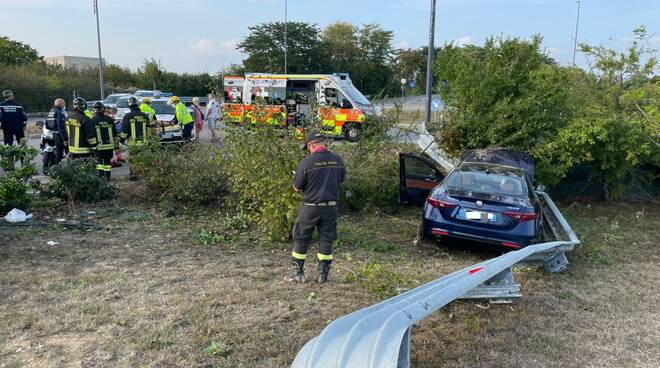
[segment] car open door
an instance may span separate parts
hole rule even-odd
[[[413,154],[399,153],[400,177],[399,204],[409,203],[420,205],[424,203],[429,194],[444,178],[445,174],[440,170],[429,160],[421,156]]]

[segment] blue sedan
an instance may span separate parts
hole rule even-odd
[[[421,230],[423,236],[440,240],[447,238],[459,238],[511,249],[519,249],[538,241],[542,234],[542,212],[539,198],[533,189],[532,180],[534,172],[533,162],[530,156],[521,153],[505,150],[476,150],[467,152],[460,164],[445,177],[431,162],[419,156],[411,155],[402,155],[400,159],[401,175],[400,202],[423,203],[423,216]]]

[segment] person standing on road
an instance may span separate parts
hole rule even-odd
[[[109,181],[111,176],[111,161],[113,157],[113,152],[117,145],[117,136],[113,118],[105,114],[105,105],[100,101],[96,101],[93,106],[94,114],[95,114],[91,121],[97,140],[97,144],[94,148],[97,161],[97,171],[99,175]]]
[[[192,101],[193,103],[192,107],[193,109],[193,115],[195,122],[195,127],[196,135],[199,139],[200,135],[203,125],[204,118],[205,118],[200,105],[200,101],[198,97],[194,97]]]
[[[72,158],[92,157],[92,147],[96,146],[97,141],[93,127],[90,120],[85,113],[87,109],[86,101],[83,98],[79,97],[73,100],[73,112],[67,118],[65,123],[67,131],[68,143],[69,151]]]
[[[3,131],[4,141],[4,145],[12,145],[15,137],[18,145],[23,138],[25,138],[25,129],[27,120],[28,120],[23,107],[14,101],[14,93],[10,90],[6,90],[1,93],[4,100],[0,105],[0,126]]]
[[[327,280],[333,257],[332,252],[333,243],[337,237],[337,229],[339,188],[345,177],[345,167],[341,157],[329,151],[323,142],[326,138],[318,131],[311,131],[305,135],[303,147],[309,149],[310,155],[301,161],[294,177],[293,184],[294,190],[302,193],[302,203],[295,221],[292,235],[294,243],[292,255],[294,271],[292,281],[300,283],[305,282],[304,264],[314,228],[318,229],[319,246],[317,256],[318,260],[317,271],[317,282],[323,285]]]
[[[54,101],[54,107],[50,110],[45,124],[49,127],[54,127],[59,134],[56,135],[56,163],[59,163],[64,157],[64,153],[68,145],[68,138],[66,125],[65,100],[61,98],[59,98]]]
[[[211,141],[216,143],[216,125],[218,118],[220,107],[218,102],[213,94],[209,94],[208,97],[209,100],[207,105],[206,114],[206,121],[208,126],[211,133]]]
[[[175,114],[174,123],[178,122],[182,127],[182,138],[189,141],[192,139],[193,119],[190,113],[184,103],[180,101],[179,97],[175,96],[171,96],[168,102],[170,105],[175,107]]]

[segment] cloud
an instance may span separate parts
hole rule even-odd
[[[231,51],[235,51],[236,45],[239,41],[237,39],[225,40],[219,42],[206,38],[201,38],[195,42],[190,45],[190,49],[194,54],[201,55],[212,55],[230,52]]]
[[[453,42],[456,46],[461,47],[468,45],[474,44],[474,41],[472,37],[468,35],[461,37],[454,40],[453,41]]]
[[[410,42],[406,40],[402,40],[402,41],[395,43],[394,46],[395,49],[409,49],[410,47]]]

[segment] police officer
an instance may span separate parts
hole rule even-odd
[[[294,271],[293,281],[301,283],[305,281],[304,266],[308,248],[314,228],[318,229],[319,248],[317,254],[318,262],[317,269],[318,273],[317,282],[321,284],[326,282],[332,261],[332,246],[337,237],[336,228],[338,213],[338,207],[339,187],[345,176],[345,167],[341,157],[329,151],[323,143],[325,138],[319,131],[311,131],[305,135],[303,147],[309,149],[310,155],[302,160],[295,174],[293,184],[294,190],[302,193],[302,201],[297,218],[294,223],[293,234],[294,246],[292,254]]]
[[[140,111],[138,98],[134,97],[129,97],[127,103],[130,111],[124,115],[122,122],[122,130],[120,134],[120,138],[122,143],[128,140],[129,145],[137,145],[146,144],[147,140],[147,127],[149,123],[149,118],[144,112]]]
[[[57,133],[56,138],[56,163],[59,163],[63,159],[65,148],[68,144],[68,138],[66,124],[65,103],[64,99],[59,98],[54,101],[54,107],[50,110],[45,124],[49,127],[54,127]]]
[[[180,101],[179,97],[175,96],[171,96],[168,102],[170,105],[175,107],[175,116],[174,121],[179,123],[182,127],[182,138],[185,140],[191,140],[192,136],[192,132],[194,124],[192,124],[193,118],[191,114],[188,110],[184,103]]]
[[[94,129],[97,141],[97,144],[95,148],[95,153],[97,160],[97,169],[99,176],[103,177],[107,180],[110,180],[111,172],[111,162],[117,141],[117,136],[113,118],[105,114],[105,105],[100,101],[98,101],[93,104],[94,116],[91,121]]]
[[[4,90],[2,95],[4,102],[0,103],[0,125],[3,131],[5,145],[12,145],[15,137],[18,144],[25,136],[24,132],[27,120],[27,117],[22,106],[14,101],[14,93],[10,90]]]
[[[67,118],[65,123],[67,131],[69,153],[72,158],[92,157],[92,147],[96,147],[97,140],[93,126],[90,120],[85,113],[87,106],[86,102],[83,98],[79,97],[73,100],[73,112]]]

